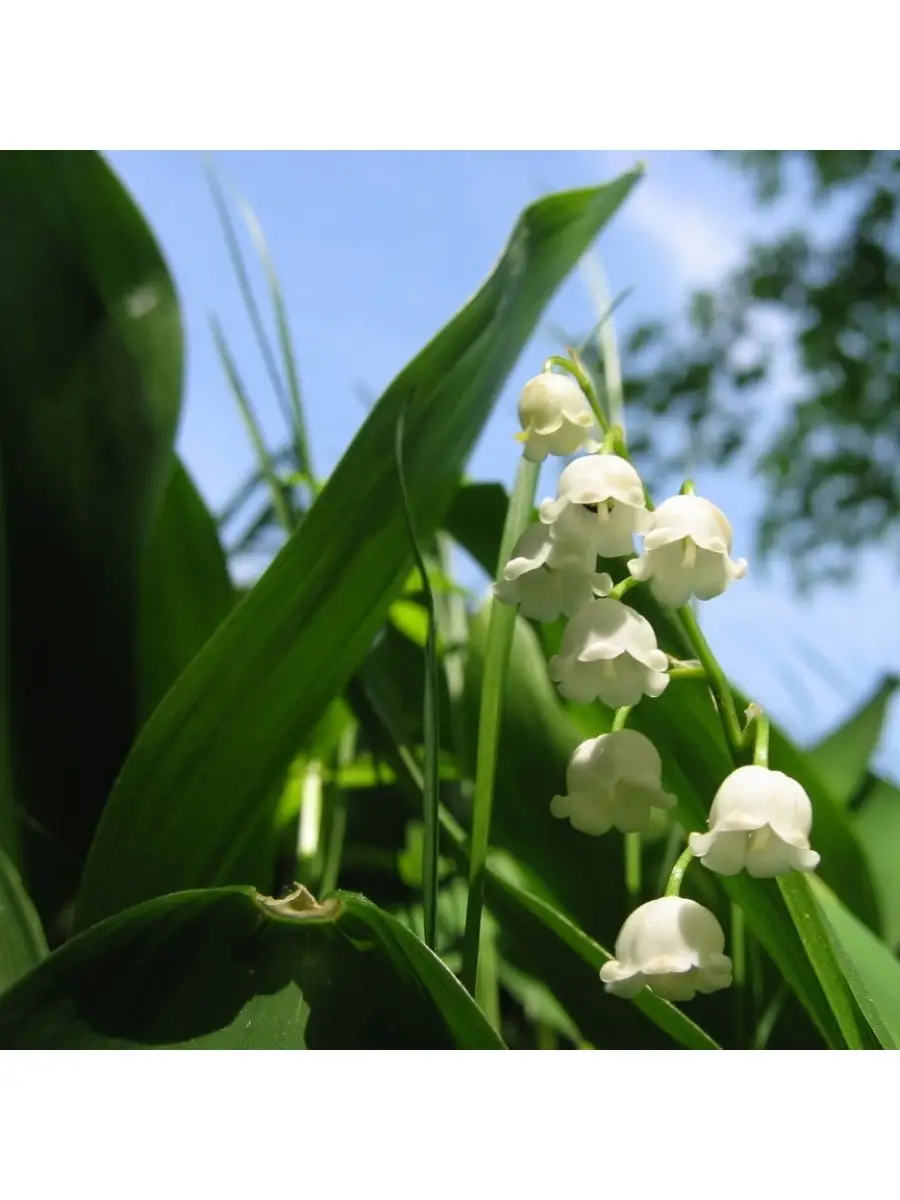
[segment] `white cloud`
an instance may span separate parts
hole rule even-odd
[[[745,242],[740,219],[742,213],[724,211],[722,189],[716,189],[715,200],[705,201],[699,197],[709,193],[706,172],[709,165],[700,156],[690,152],[662,155],[635,151],[602,153],[605,170],[614,174],[627,169],[638,159],[647,164],[647,175],[632,194],[623,210],[623,217],[651,239],[664,254],[679,286],[689,289],[715,282],[739,261]],[[672,185],[671,177],[676,169],[680,175],[683,168],[689,168],[683,189]]]
[[[743,243],[740,233],[724,221],[713,205],[681,198],[650,175],[634,193],[624,215],[655,241],[666,254],[682,285],[689,287],[715,282],[740,260]]]

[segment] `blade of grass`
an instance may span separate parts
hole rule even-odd
[[[260,487],[265,485],[265,479],[257,467],[235,489],[231,496],[216,516],[217,523],[221,528],[228,524],[239,513]],[[270,457],[274,466],[279,468],[286,464],[293,465],[293,452],[291,447],[287,446],[271,453]]]
[[[621,295],[612,302],[604,268],[598,252],[592,251],[583,258],[581,266],[599,318],[596,333],[598,339],[603,370],[606,396],[606,407],[611,424],[617,425],[625,432],[624,399],[621,365],[612,313],[625,296]]]
[[[319,490],[313,468],[307,428],[304,415],[301,389],[288,316],[281,285],[262,227],[255,213],[245,198],[239,196],[239,206],[263,267],[274,313],[279,344],[291,411],[297,469],[307,477],[311,491],[315,494]]]
[[[222,229],[228,253],[264,364],[283,416],[289,428],[294,429],[293,414],[256,301],[225,198],[218,171],[211,158],[205,157],[204,165],[217,216]]]
[[[473,995],[476,989],[486,862],[489,840],[504,685],[517,611],[511,606],[492,601],[479,718],[469,871],[469,892],[464,939],[462,981]],[[531,518],[540,465],[528,461],[523,455],[520,461],[505,521],[496,575],[498,579],[515,543]]]
[[[439,835],[437,814],[439,802],[439,754],[440,740],[438,694],[438,660],[436,642],[435,602],[425,562],[420,549],[406,486],[403,465],[403,445],[406,411],[405,407],[400,410],[395,433],[395,453],[402,505],[415,562],[420,574],[428,621],[425,650],[424,710],[423,717],[424,761],[423,797],[423,904],[425,943],[434,950],[436,942],[438,862],[439,858]]]
[[[259,463],[260,470],[268,485],[273,505],[279,521],[289,536],[295,524],[274,466],[274,460],[267,447],[260,425],[229,349],[220,325],[215,317],[210,317],[210,324],[216,346],[231,389]]]

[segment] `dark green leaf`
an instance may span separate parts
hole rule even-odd
[[[444,528],[476,561],[493,580],[495,575],[500,544],[508,503],[508,494],[501,483],[470,482],[461,484],[454,496],[443,523]]]
[[[897,866],[900,859],[900,788],[887,780],[874,776],[867,783],[863,802],[854,820],[854,828],[862,844],[879,897],[882,916],[882,932],[887,945],[894,950],[900,949],[900,871]]]
[[[47,947],[41,923],[15,867],[0,848],[0,995],[40,962],[47,953]]]
[[[843,807],[850,806],[865,778],[870,761],[878,745],[889,706],[899,683],[894,676],[886,676],[881,680],[872,696],[866,701],[839,727],[813,747],[810,752],[818,772],[834,799]]]
[[[168,895],[117,915],[68,942],[0,1000],[0,1046],[7,1048],[63,1048],[96,1049],[172,1047],[214,1049],[434,1048],[499,1049],[504,1047],[454,976],[409,931],[362,897],[341,892],[318,906],[307,895],[292,902],[266,902],[250,889],[232,888]]]
[[[0,257],[4,266],[0,300],[0,433],[6,525],[8,686],[16,799],[29,819],[22,827],[25,874],[40,910],[54,914],[73,894],[100,812],[132,742],[139,722],[139,684],[136,647],[141,559],[167,480],[170,447],[178,415],[182,368],[181,328],[174,288],[157,246],[137,209],[99,154],[67,151],[0,153]]]
[[[303,736],[360,663],[409,573],[411,562],[392,450],[398,412],[406,404],[406,483],[419,534],[426,538],[436,529],[455,492],[459,473],[511,369],[553,292],[630,191],[639,175],[632,173],[605,187],[549,197],[526,209],[490,278],[472,300],[396,379],[368,417],[303,524],[253,589],[196,657],[146,725],[117,782],[93,846],[77,908],[76,923],[81,928],[139,900],[178,888],[231,881],[222,864],[257,812],[261,797],[279,780]]]
[[[812,879],[812,891],[831,933],[834,947],[856,1000],[881,1046],[886,1049],[900,1049],[900,964],[888,947],[860,922],[820,880]]]
[[[230,611],[235,597],[215,522],[181,462],[176,459],[159,516],[144,559],[141,601],[141,712],[148,717],[175,680]]]

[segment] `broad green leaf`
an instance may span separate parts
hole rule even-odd
[[[548,197],[526,209],[488,281],[453,320],[396,379],[371,412],[305,520],[249,594],[201,650],[145,726],[109,800],[88,862],[76,912],[76,927],[83,928],[121,908],[174,889],[234,881],[221,868],[231,846],[243,837],[268,789],[276,785],[302,738],[362,661],[409,572],[412,558],[400,500],[393,449],[398,413],[406,407],[405,471],[410,503],[420,538],[433,534],[454,495],[460,471],[510,371],[555,290],[635,184],[637,172],[602,187]]]
[[[214,520],[181,462],[175,460],[163,503],[144,557],[141,598],[141,711],[146,719],[165,693],[232,608],[235,596]]]
[[[865,785],[863,802],[853,821],[855,830],[862,844],[879,897],[882,919],[882,930],[885,941],[894,951],[900,948],[900,871],[897,866],[900,859],[900,788],[888,780],[872,775]]]
[[[267,902],[248,888],[232,888],[172,894],[118,914],[65,944],[0,1000],[0,1046],[7,1048],[63,1048],[96,1049],[173,1047],[210,1049],[431,1048],[502,1049],[502,1043],[454,976],[408,930],[362,897],[339,892],[319,906],[302,892],[293,901]]]
[[[178,415],[182,372],[182,338],[175,291],[160,252],[143,218],[103,159],[91,151],[0,153],[0,259],[4,265],[0,301],[0,428],[6,536],[8,694],[16,801],[27,815],[21,829],[26,880],[40,910],[53,914],[72,897],[103,804],[132,743],[139,721],[137,629],[141,557],[166,485],[171,444]]]
[[[850,805],[864,781],[872,757],[879,743],[886,715],[898,685],[898,679],[889,675],[882,679],[871,696],[841,725],[812,748],[810,754],[820,775],[832,796],[843,808]]]
[[[457,489],[443,523],[444,528],[475,560],[493,580],[495,574],[500,543],[508,502],[508,495],[503,485],[496,482],[465,482]]]
[[[879,1043],[885,1049],[900,1049],[900,963],[887,946],[853,915],[821,880],[815,878],[811,881],[813,894],[831,934],[835,951],[843,966],[847,980],[860,1007]]]
[[[41,923],[15,867],[5,853],[0,848],[0,995],[19,979],[40,963],[47,953],[46,941]]]

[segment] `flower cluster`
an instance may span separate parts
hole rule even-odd
[[[550,659],[549,672],[563,698],[579,705],[597,700],[618,711],[611,731],[577,745],[567,766],[565,794],[552,797],[550,812],[583,833],[598,837],[613,828],[630,835],[649,832],[653,810],[674,810],[678,800],[662,787],[663,762],[647,736],[624,726],[630,710],[645,697],[658,698],[671,683],[671,658],[660,649],[652,624],[622,599],[631,587],[644,582],[658,604],[676,608],[717,597],[747,572],[746,560],[732,558],[732,528],[721,510],[688,486],[653,510],[639,474],[627,459],[621,432],[602,421],[603,441],[586,394],[572,376],[546,370],[526,385],[518,406],[526,459],[540,463],[549,455],[567,456],[586,449],[562,470],[555,496],[540,503],[537,521],[521,534],[494,590],[498,600],[518,607],[522,616],[545,623],[568,617],[558,652]],[[800,783],[768,766],[768,721],[752,705],[745,728],[731,739],[736,753],[755,731],[754,765],[738,766],[721,784],[712,802],[706,832],[690,832],[683,862],[695,856],[712,873],[770,878],[791,871],[813,871],[820,860],[809,844],[813,808]],[[599,972],[608,992],[629,998],[646,986],[665,999],[683,1001],[730,985],[733,973],[723,930],[714,913],[678,893],[683,868],[675,868],[665,895],[640,906],[627,919],[616,940],[615,955]],[[598,571],[598,560],[628,560],[611,566],[622,579],[614,588],[611,574]],[[641,553],[634,554],[634,537],[642,538]]]

